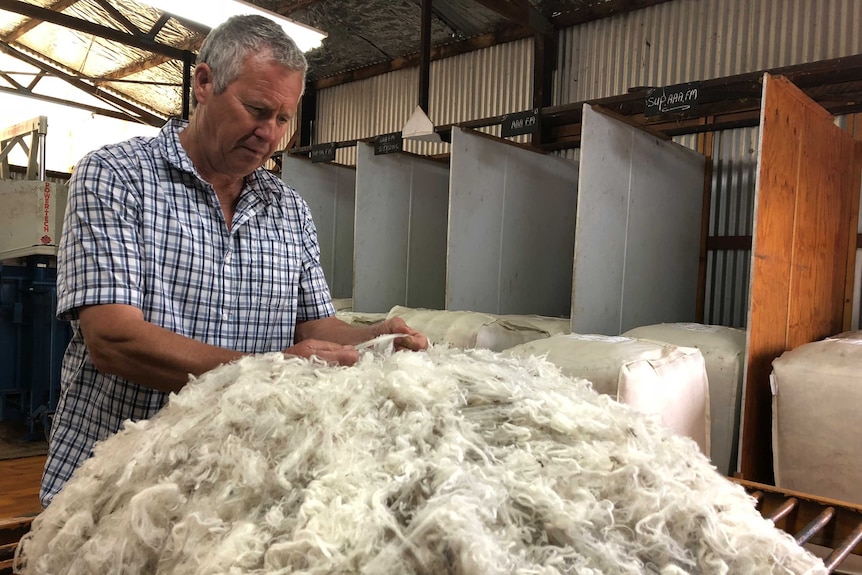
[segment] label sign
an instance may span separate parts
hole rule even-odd
[[[328,143],[315,146],[312,147],[310,155],[312,163],[335,161],[335,157],[336,147],[334,143]]]
[[[377,155],[399,152],[403,150],[403,140],[401,132],[393,132],[391,133],[376,136],[374,140],[374,154]]]
[[[540,113],[538,107],[529,111],[510,114],[506,115],[502,123],[501,136],[506,137],[534,133],[538,132],[540,124]]]
[[[696,105],[699,95],[700,81],[678,85],[652,89],[648,91],[646,99],[645,117],[650,117],[670,113],[676,113],[689,111]]]

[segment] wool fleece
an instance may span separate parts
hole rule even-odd
[[[127,424],[117,435],[103,442],[42,514],[20,545],[16,568],[24,574],[312,574],[357,573],[374,575],[443,574],[826,574],[823,564],[760,515],[744,489],[721,476],[690,439],[672,435],[653,419],[594,391],[589,381],[567,377],[545,359],[505,357],[490,351],[434,347],[427,352],[365,353],[357,365],[343,368],[274,353],[246,358],[195,378],[153,419]]]

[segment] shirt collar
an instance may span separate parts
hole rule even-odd
[[[200,181],[205,183],[180,142],[179,134],[188,126],[188,121],[177,118],[171,118],[163,126],[157,138],[157,145],[167,162],[175,168],[193,175]],[[244,190],[253,193],[266,203],[271,203],[282,190],[280,186],[266,185],[268,172],[263,168],[259,168],[246,177]]]

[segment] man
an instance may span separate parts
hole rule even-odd
[[[54,420],[40,497],[45,507],[92,450],[94,444],[118,431],[125,420],[151,418],[188,379],[247,354],[279,351],[349,365],[359,360],[353,345],[385,333],[405,334],[395,341],[397,349],[426,349],[427,339],[397,318],[360,329],[334,318],[334,309],[320,264],[316,232],[306,203],[262,166],[275,150],[295,113],[304,88],[306,63],[303,55],[277,25],[262,16],[234,17],[211,32],[202,46],[194,74],[191,121],[170,120],[155,138],[137,138],[92,152],[80,161],[73,173],[58,260],[58,316],[72,321],[73,337],[63,360],[61,396]]]

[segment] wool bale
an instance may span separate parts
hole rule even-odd
[[[505,351],[510,354],[521,356],[538,355],[543,356],[556,365],[567,375],[586,379],[592,382],[597,392],[609,395],[643,413],[657,414],[667,426],[678,434],[692,438],[705,454],[709,454],[709,392],[704,360],[700,350],[626,337],[588,334],[565,334],[525,343]]]
[[[571,319],[528,314],[498,314],[497,317],[515,325],[524,326],[540,330],[549,336],[559,334],[571,333]]]
[[[862,331],[855,331],[805,344],[785,352],[772,363],[771,385],[773,397],[773,457],[776,486],[798,491],[862,505],[862,441],[859,436],[859,407],[862,402]]]
[[[333,305],[335,308],[336,312],[353,312],[353,302],[352,298],[333,298],[332,301]]]
[[[691,441],[671,434],[654,419],[595,392],[587,381],[566,377],[542,359],[508,357],[485,350],[462,351],[440,346],[423,353],[363,354],[358,364],[344,368],[277,354],[249,357],[218,368],[192,381],[149,421],[127,422],[119,433],[101,443],[44,512],[34,519],[31,532],[22,539],[16,564],[23,575],[96,573],[165,574],[363,573],[368,575],[541,573],[604,574],[826,574],[825,566],[757,512],[754,501],[740,486],[719,475]]]
[[[548,337],[548,332],[526,323],[514,323],[491,314],[469,311],[436,310],[395,306],[390,310],[388,317],[402,317],[408,325],[424,334],[432,344],[443,344],[463,349],[479,348],[500,351],[528,341]]]
[[[354,325],[371,325],[383,321],[387,318],[387,314],[378,312],[359,312],[343,310],[336,312],[336,317],[349,324]]]
[[[729,476],[736,470],[739,435],[742,382],[744,373],[746,342],[745,330],[731,327],[690,323],[663,323],[634,328],[622,334],[624,336],[668,343],[673,345],[698,348],[703,355],[709,385],[710,417],[710,459],[721,472]]]

